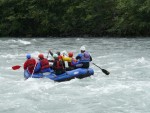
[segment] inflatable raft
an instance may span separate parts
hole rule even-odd
[[[52,69],[52,72],[50,73],[36,73],[32,75],[32,78],[48,78],[54,81],[59,82],[71,80],[71,79],[76,78],[82,79],[83,78],[88,77],[94,74],[94,70],[90,68],[87,69],[83,68],[79,68],[74,70],[68,71],[67,71],[64,73],[60,75],[56,75]],[[28,73],[28,71],[24,71],[24,76],[27,80],[30,76],[31,78],[31,74]]]

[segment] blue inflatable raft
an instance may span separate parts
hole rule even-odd
[[[90,68],[87,69],[83,68],[79,68],[77,69],[69,71],[66,71],[66,73],[60,75],[56,75],[53,71],[50,73],[36,73],[32,75],[32,77],[33,78],[48,78],[54,81],[60,82],[65,81],[72,80],[70,79],[77,78],[81,79],[87,77],[88,77],[94,74],[94,70]],[[28,73],[28,71],[24,71],[24,76],[27,80],[31,75],[31,74]]]

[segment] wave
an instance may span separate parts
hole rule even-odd
[[[31,42],[23,40],[18,40],[18,42],[23,43],[21,44],[27,45],[31,44]]]
[[[15,39],[17,40],[13,39],[11,39],[4,42],[9,44],[9,43],[13,44],[11,43],[17,43],[27,45],[31,44],[31,42],[29,41],[24,40],[20,39]]]
[[[11,54],[6,54],[8,55],[0,55],[0,57],[5,58],[15,58],[19,56],[24,56],[24,54],[13,54],[15,55]]]

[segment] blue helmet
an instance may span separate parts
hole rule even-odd
[[[27,54],[26,57],[28,59],[32,58],[31,57],[31,54]]]

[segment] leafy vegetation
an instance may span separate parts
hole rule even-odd
[[[82,36],[86,35],[93,36],[150,36],[149,28],[150,24],[150,0],[0,0],[0,36],[58,36]]]

